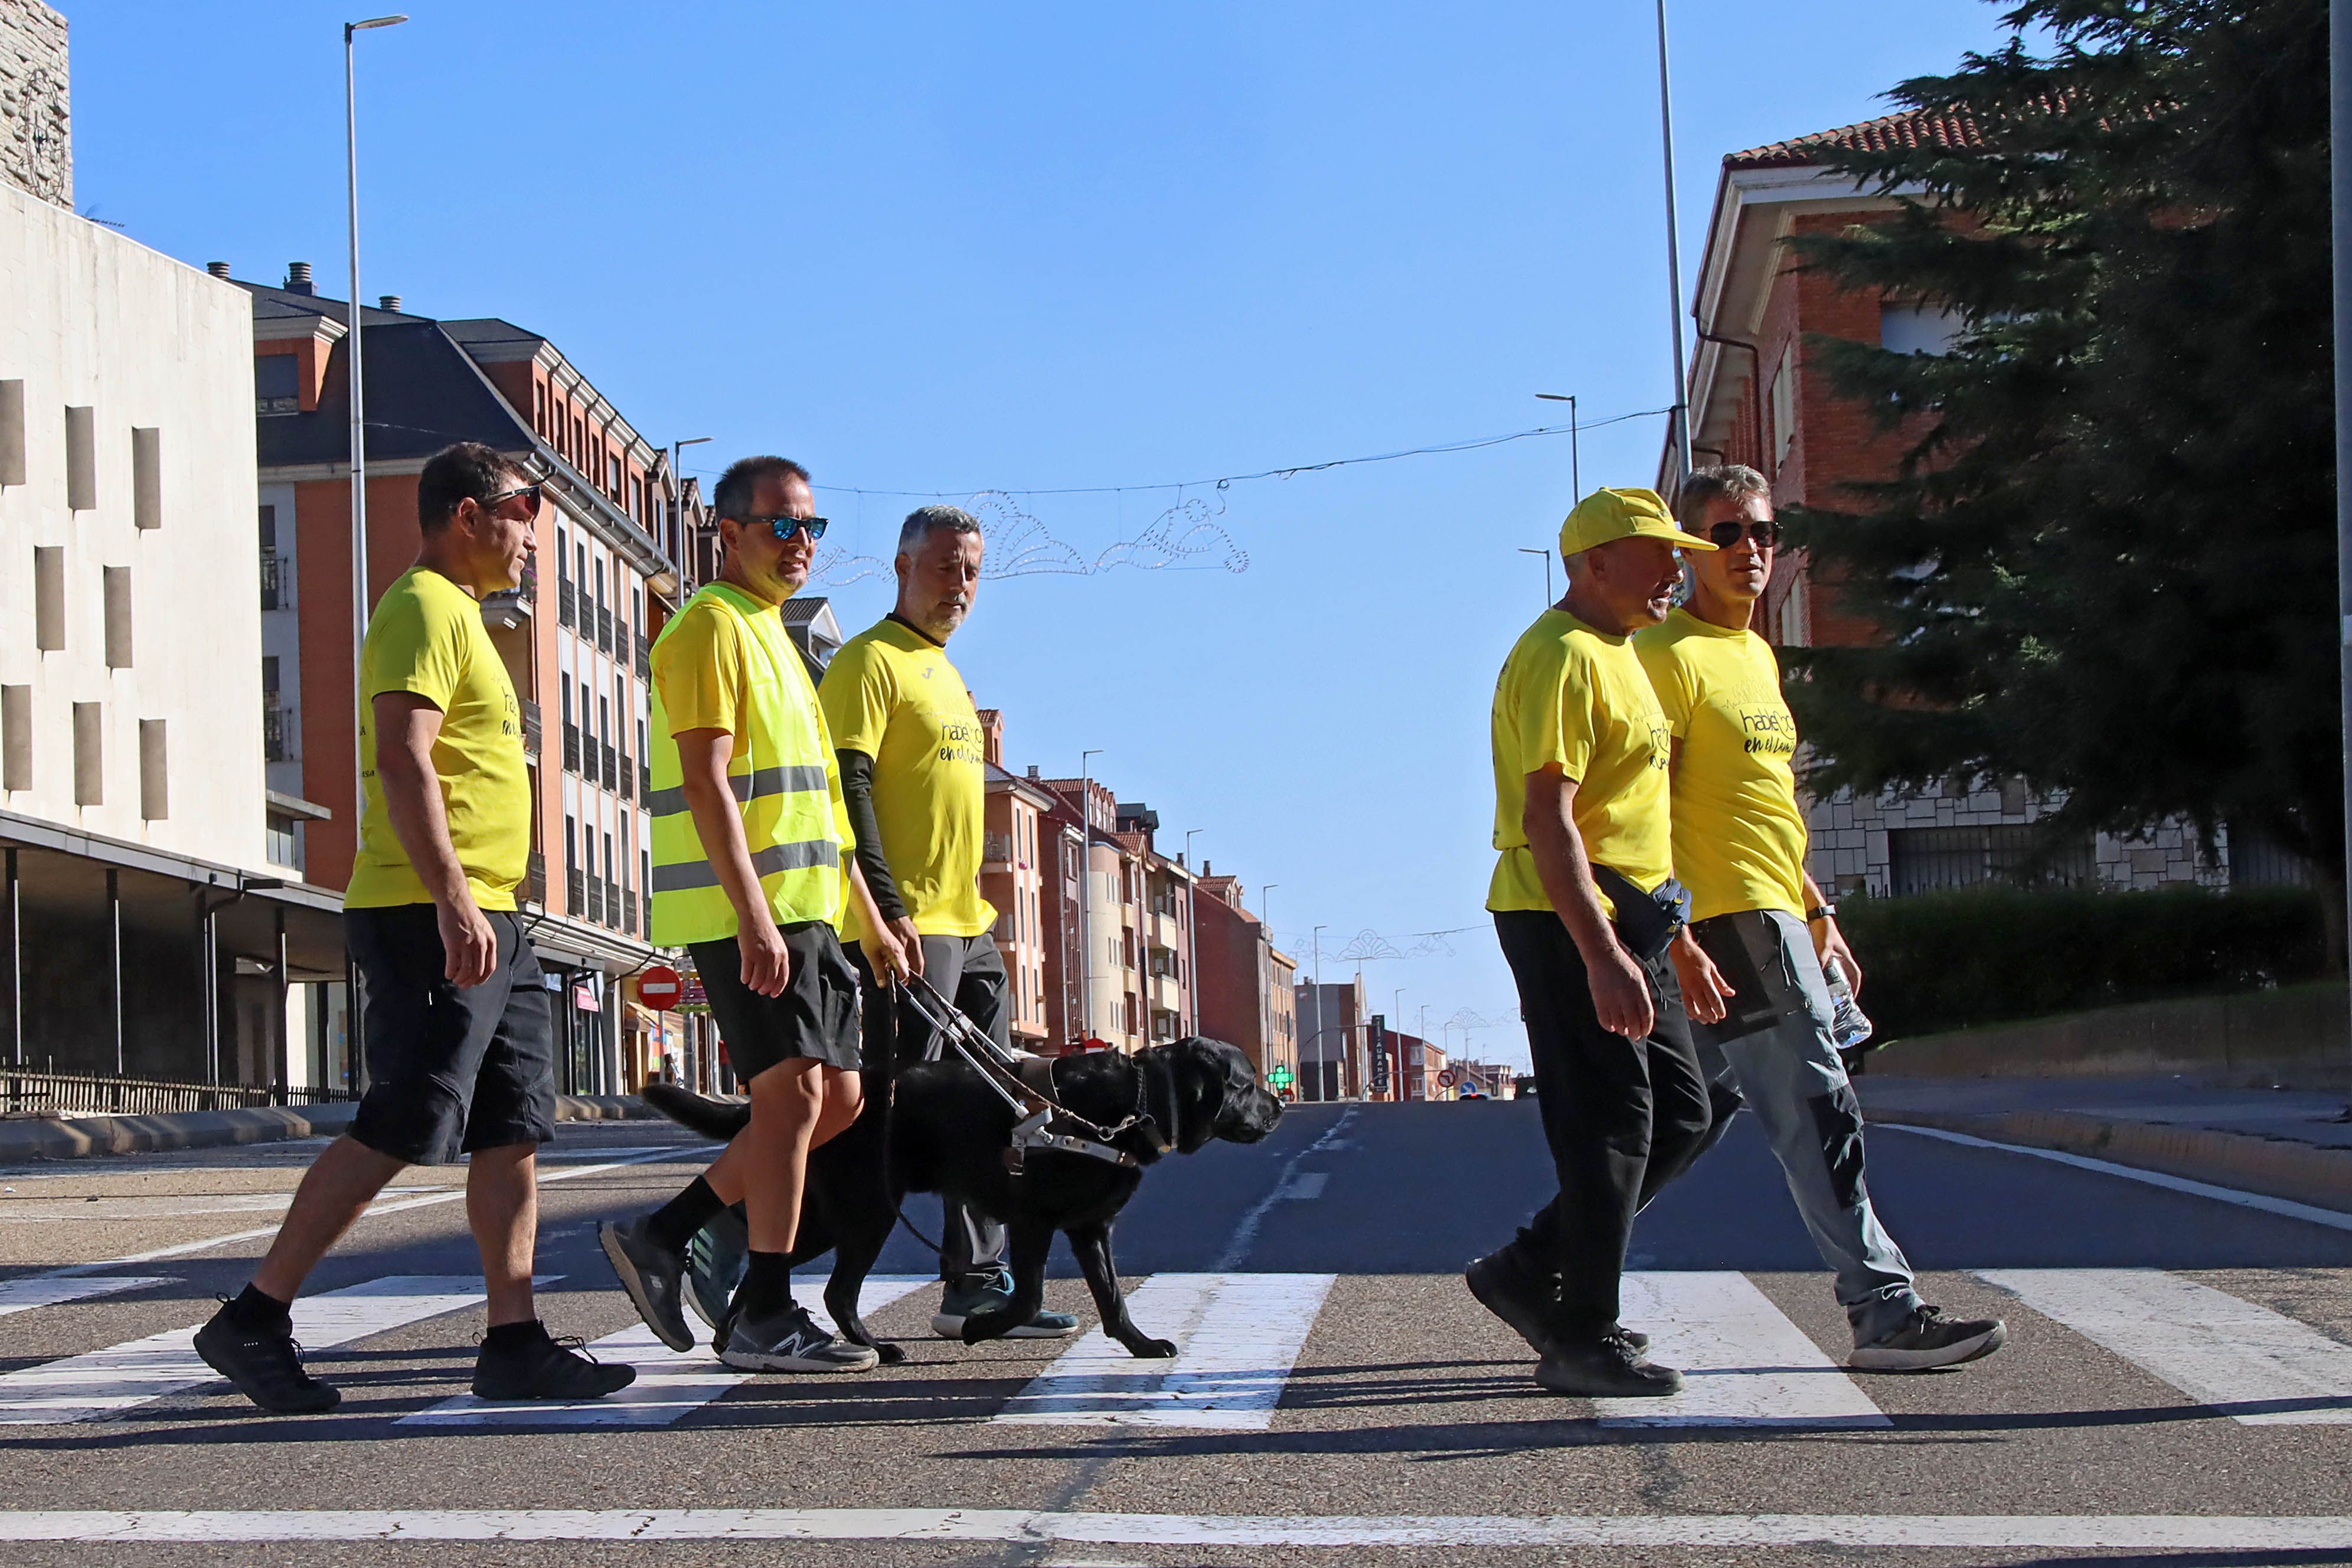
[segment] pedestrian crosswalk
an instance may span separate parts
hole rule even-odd
[[[1349,1293],[1334,1274],[1166,1273],[1147,1277],[1128,1300],[1138,1327],[1177,1346],[1172,1359],[1138,1359],[1094,1328],[1047,1352],[1053,1358],[988,1415],[1001,1425],[1263,1431],[1310,1406],[1298,1394],[1300,1366],[1364,1368],[1358,1312],[1329,1310]],[[2316,1326],[2198,1279],[2154,1269],[1981,1269],[1978,1279],[2015,1298],[2011,1353],[2111,1354],[2214,1413],[2247,1426],[2352,1425],[2352,1351],[2338,1322]],[[1887,1428],[1918,1407],[1916,1394],[1890,1399],[1891,1381],[1850,1375],[1836,1360],[1843,1346],[1821,1344],[1744,1273],[1700,1271],[1629,1273],[1623,1297],[1625,1321],[1653,1335],[1653,1357],[1685,1372],[1685,1390],[1668,1400],[1597,1401],[1583,1409],[1603,1427]],[[593,1354],[638,1367],[637,1382],[613,1398],[573,1405],[496,1405],[463,1394],[403,1411],[346,1411],[418,1433],[520,1427],[664,1428],[723,1402],[746,1380],[704,1348],[673,1353],[634,1323],[592,1342]],[[174,1395],[222,1387],[192,1348],[196,1322],[0,1373],[0,1426],[67,1425],[124,1418]],[[304,1299],[295,1306],[296,1338],[311,1352],[347,1346],[482,1302],[482,1281],[466,1277],[393,1276]],[[0,1279],[0,1316],[37,1326],[47,1314],[179,1281],[151,1276]],[[1436,1315],[1419,1329],[1449,1349],[1497,1340],[1502,1331],[1463,1295],[1458,1323]],[[869,1279],[860,1302],[869,1321],[930,1281],[906,1276]],[[1469,1356],[1492,1362],[1497,1348],[1488,1343]],[[940,1344],[939,1360],[962,1353]]]

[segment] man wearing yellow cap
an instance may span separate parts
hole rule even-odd
[[[1765,1131],[1819,1253],[1832,1268],[1855,1342],[1850,1364],[1875,1371],[1918,1371],[1971,1361],[1998,1351],[2006,1337],[2001,1321],[1950,1319],[1921,1300],[1906,1258],[1879,1221],[1865,1184],[1862,1110],[1839,1054],[1826,965],[1842,964],[1853,983],[1860,975],[1828,902],[1804,868],[1809,834],[1792,776],[1797,736],[1772,649],[1749,627],[1754,606],[1769,579],[1780,535],[1767,481],[1752,468],[1734,465],[1695,471],[1679,491],[1681,517],[1717,549],[1693,561],[1690,601],[1633,640],[1672,731],[1673,862],[1693,894],[1692,923],[1673,953],[1695,1016],[1701,1060],[1711,1079],[1737,1083]]]
[[[1553,1392],[1591,1397],[1667,1396],[1681,1388],[1681,1374],[1646,1361],[1646,1340],[1619,1324],[1619,1288],[1627,1240],[1638,1208],[1689,1163],[1710,1126],[1708,1098],[1668,953],[1688,899],[1672,879],[1668,805],[1669,727],[1629,639],[1665,617],[1681,574],[1677,551],[1714,551],[1713,544],[1683,532],[1654,490],[1602,489],[1579,503],[1559,536],[1569,590],[1517,640],[1497,681],[1490,721],[1496,798],[1493,841],[1499,854],[1487,902],[1517,986],[1559,1192],[1506,1247],[1471,1265],[1465,1278],[1474,1294],[1538,1352],[1538,1383]]]

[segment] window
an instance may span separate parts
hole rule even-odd
[[[37,651],[59,651],[65,647],[64,551],[62,546],[35,547],[35,632]]]
[[[622,461],[618,455],[608,452],[606,458],[608,482],[607,490],[618,500],[622,495],[624,488],[624,470]]]
[[[14,792],[32,789],[32,690],[30,685],[0,686],[0,790]]]
[[[1769,394],[1770,436],[1773,465],[1776,470],[1785,464],[1795,432],[1796,413],[1794,397],[1795,344],[1792,339],[1784,348],[1775,373]]]
[[[102,591],[105,663],[109,669],[130,668],[132,663],[132,601],[130,568],[110,566],[102,568]]]
[[[87,406],[68,407],[65,410],[68,471],[67,503],[68,510],[94,510],[97,506],[97,462],[94,408]]]
[[[155,719],[140,721],[141,763],[141,816],[145,821],[165,820],[168,816],[168,784],[166,720]]]
[[[133,521],[136,528],[143,530],[160,528],[163,521],[163,496],[160,428],[132,428]]]
[[[1898,895],[1995,883],[2031,886],[2085,887],[2096,885],[2095,840],[2087,833],[2052,847],[2044,845],[2040,830],[2024,825],[1890,829],[1888,836],[1891,890]]]
[[[0,487],[26,484],[26,458],[24,382],[13,380],[0,380]]]
[[[80,807],[103,805],[103,706],[97,702],[75,702],[72,707],[75,755],[75,804]]]
[[[1896,353],[1922,353],[1939,356],[1948,354],[1967,326],[1963,313],[1947,307],[1916,304],[1900,305],[1889,303],[1881,306],[1881,347]]]
[[[289,353],[257,355],[255,362],[256,412],[262,416],[300,413],[299,367],[297,357]]]

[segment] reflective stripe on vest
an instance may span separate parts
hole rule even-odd
[[[804,667],[784,635],[778,613],[722,583],[702,588],[656,639],[655,670],[661,674],[663,645],[689,615],[723,615],[734,621],[747,666],[740,674],[744,695],[728,777],[755,874],[780,925],[816,920],[837,921],[845,890],[844,832],[837,819],[830,737]],[[662,946],[722,939],[737,933],[737,916],[703,846],[685,795],[682,767],[656,678],[650,703],[652,726],[651,939]]]

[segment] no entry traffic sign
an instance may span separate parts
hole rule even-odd
[[[644,972],[638,981],[639,998],[644,1005],[657,1011],[667,1011],[677,1004],[681,992],[681,979],[677,971],[666,965],[656,965]]]

